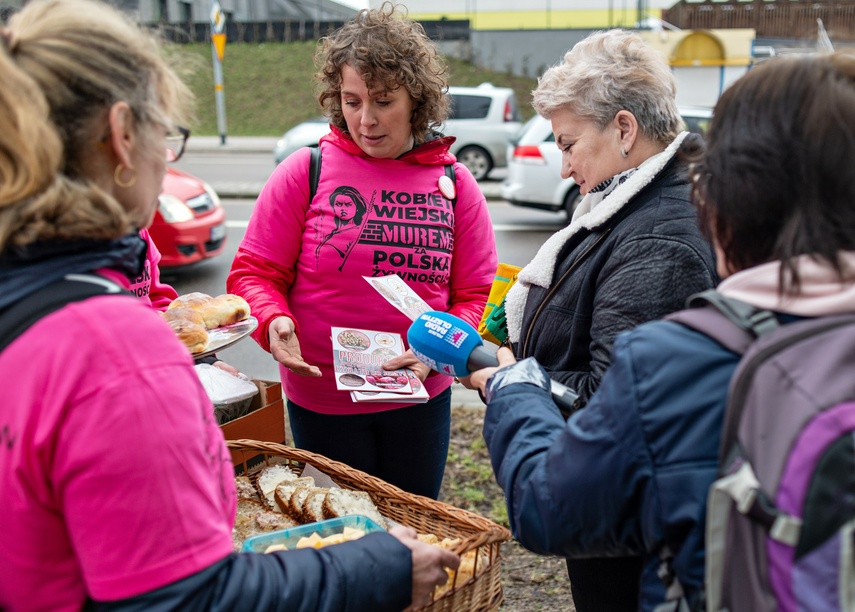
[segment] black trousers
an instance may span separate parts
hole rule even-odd
[[[643,565],[641,557],[619,557],[611,558],[567,559],[567,565],[573,599],[577,612],[634,612],[638,610],[640,593],[640,579]]]
[[[398,409],[364,414],[344,415],[328,415],[315,412],[288,401],[287,406],[295,446],[317,453],[378,477],[409,492],[437,499],[442,484],[449,446],[451,390],[447,389],[425,403]]]

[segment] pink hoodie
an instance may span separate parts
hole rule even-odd
[[[15,610],[80,610],[87,595],[99,600],[122,599],[155,589],[198,572],[230,554],[236,498],[233,467],[209,399],[195,372],[190,355],[161,317],[142,301],[125,296],[106,295],[71,304],[42,318],[0,353],[0,371],[4,372],[3,400],[0,404],[0,549],[3,561],[0,582],[0,608]],[[100,273],[127,288],[127,280],[115,272]]]
[[[161,260],[161,255],[150,236],[148,230],[144,229],[139,232],[140,236],[145,240],[148,246],[147,254],[142,273],[136,278],[131,280],[130,291],[158,311],[165,311],[170,303],[179,296],[172,286],[160,281],[159,261]]]
[[[779,295],[780,261],[763,264],[732,274],[720,283],[717,290],[725,296],[740,300],[759,308],[805,317],[816,317],[855,312],[855,252],[840,252],[839,257],[843,273],[842,282],[829,264],[807,255],[799,256],[796,261],[801,280],[801,290],[799,296]]]
[[[399,408],[407,404],[364,405],[352,402],[347,392],[335,390],[330,329],[334,326],[400,333],[405,338],[411,321],[388,303],[362,276],[398,275],[435,310],[448,311],[478,327],[497,265],[495,240],[485,200],[474,178],[462,164],[455,163],[457,202],[453,207],[437,185],[446,165],[456,161],[447,149],[453,140],[446,138],[426,143],[396,159],[371,158],[337,128],[321,140],[322,168],[316,197],[308,202],[309,148],[296,152],[278,166],[260,194],[227,282],[227,291],[245,297],[260,323],[254,337],[265,350],[269,350],[267,329],[273,318],[286,314],[296,322],[303,359],[321,369],[322,378],[300,377],[280,367],[286,396],[303,407],[326,414],[354,414]],[[430,376],[424,385],[432,397],[450,386],[450,377]],[[339,217],[331,204],[337,197],[351,203],[348,215]]]

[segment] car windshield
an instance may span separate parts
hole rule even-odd
[[[488,116],[492,100],[493,99],[487,96],[455,94],[451,95],[451,105],[449,118],[458,119],[482,119]]]

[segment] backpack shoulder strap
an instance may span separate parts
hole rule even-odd
[[[4,350],[14,340],[40,319],[72,302],[81,301],[97,295],[127,293],[117,285],[99,276],[69,274],[62,279],[36,291],[0,313],[0,351]]]
[[[321,167],[322,156],[320,145],[310,148],[311,153],[309,171],[309,201],[313,200],[317,192]]]
[[[455,193],[454,197],[450,200],[453,208],[455,206],[457,201],[456,176],[455,170],[453,164],[446,164],[444,167],[445,171],[445,175],[451,180],[455,187]]]
[[[689,297],[687,301],[688,309],[668,315],[665,319],[678,322],[710,337],[737,354],[743,354],[751,343],[759,337],[776,329],[780,326],[774,314],[767,310],[762,310],[741,301],[726,297],[714,290],[708,290]]]
[[[309,171],[309,201],[313,200],[317,192],[322,161],[322,154],[320,146],[310,148],[311,153]],[[455,186],[455,197],[451,199],[452,207],[454,207],[457,201],[456,182],[456,175],[453,164],[446,164],[444,167],[445,175],[452,181]]]

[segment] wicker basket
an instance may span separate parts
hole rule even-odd
[[[500,545],[512,537],[508,530],[481,516],[432,499],[406,492],[382,480],[320,455],[280,444],[250,440],[228,440],[227,444],[232,453],[236,467],[251,478],[275,457],[295,467],[308,464],[328,476],[340,487],[368,492],[383,517],[413,528],[420,533],[434,534],[440,538],[458,538],[462,541],[453,551],[459,555],[477,549],[474,577],[462,584],[453,583],[451,588],[424,609],[433,612],[487,611],[498,610],[503,598],[500,577]]]

